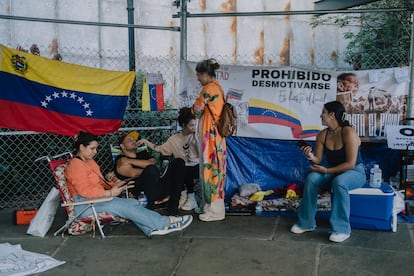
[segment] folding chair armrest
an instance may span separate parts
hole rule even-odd
[[[114,198],[112,197],[104,197],[95,199],[80,201],[76,202],[64,203],[61,204],[62,207],[75,206],[90,204],[106,202],[110,201]]]

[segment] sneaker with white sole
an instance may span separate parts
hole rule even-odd
[[[186,211],[190,211],[196,208],[198,208],[198,205],[195,199],[190,197],[188,197],[186,201],[181,207],[180,209]]]
[[[350,237],[350,234],[342,233],[332,233],[329,237],[329,239],[330,241],[339,243],[344,241]]]
[[[165,235],[176,231],[180,231],[186,228],[192,223],[193,219],[194,218],[190,215],[185,215],[183,216],[169,216],[168,220],[169,218],[168,226],[163,229],[157,230],[152,231],[150,235],[152,236],[157,235]]]
[[[223,220],[225,219],[225,215],[219,215],[206,212],[208,213],[199,214],[199,219],[202,221],[208,222],[213,221],[218,221]]]
[[[295,224],[291,227],[290,231],[295,234],[302,234],[302,233],[314,231],[314,229],[303,229],[296,224]]]

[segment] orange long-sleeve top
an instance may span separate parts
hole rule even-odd
[[[105,196],[105,188],[110,188],[105,182],[99,166],[93,159],[88,160],[85,162],[82,160],[77,158],[73,158],[68,165],[64,172],[67,182],[68,189],[71,196],[72,197],[79,195],[83,197],[88,198],[100,197]],[[107,183],[112,186],[114,183]]]

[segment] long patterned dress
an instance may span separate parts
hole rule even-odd
[[[200,119],[199,124],[203,124],[198,128],[201,129],[201,158],[200,163],[202,165],[203,187],[204,195],[206,203],[210,203],[217,199],[224,199],[224,190],[226,170],[226,140],[218,133],[217,128],[214,124],[211,114],[205,105],[207,104],[214,115],[214,119],[217,123],[218,120],[224,105],[224,97],[222,89],[218,81],[214,80],[204,86],[194,104],[194,111],[196,118]]]

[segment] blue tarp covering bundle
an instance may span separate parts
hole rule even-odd
[[[250,138],[233,136],[227,139],[227,179],[225,191],[226,193],[226,201],[229,201],[234,194],[238,192],[238,188],[242,185],[248,183],[255,183],[259,184],[262,190],[269,190],[284,187],[292,183],[303,185],[304,179],[309,170],[309,162],[300,151],[295,141],[263,139],[259,138]],[[383,174],[383,178],[386,182],[390,176],[396,175],[400,168],[400,151],[389,149],[385,142],[382,143],[363,143],[361,149],[368,180],[369,176],[369,170],[375,164],[379,164]]]

